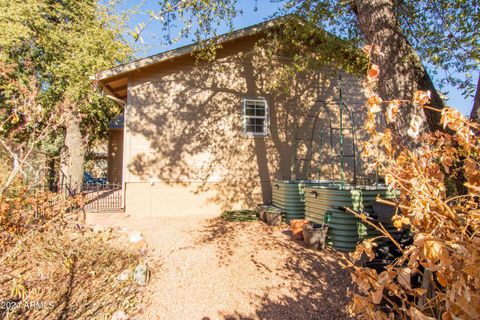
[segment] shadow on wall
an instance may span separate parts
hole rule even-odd
[[[195,193],[207,193],[211,195],[206,202],[228,209],[234,203],[246,208],[254,207],[257,203],[271,199],[271,182],[275,179],[309,178],[315,158],[312,151],[308,165],[302,164],[296,151],[299,143],[294,138],[311,134],[309,115],[318,114],[321,104],[317,100],[331,100],[337,96],[335,76],[326,69],[299,74],[280,85],[282,66],[286,61],[273,61],[262,56],[261,48],[255,47],[257,36],[228,43],[217,54],[215,62],[195,64],[192,56],[181,57],[133,74],[131,93],[131,106],[127,114],[127,128],[131,133],[129,170],[131,182],[157,181],[173,186],[195,186]],[[270,107],[270,134],[266,137],[251,138],[243,136],[243,121],[242,98],[265,97]],[[345,94],[357,102],[362,99],[359,84],[348,86]],[[306,148],[316,148],[313,143]]]
[[[242,319],[304,319],[350,319],[346,310],[349,298],[345,289],[351,285],[351,275],[339,265],[339,253],[330,251],[322,252],[313,251],[304,247],[304,243],[297,240],[280,238],[277,231],[268,226],[262,224],[263,231],[259,233],[258,226],[254,223],[227,223],[219,218],[210,220],[202,232],[198,241],[199,245],[216,244],[218,263],[228,267],[232,259],[240,259],[235,254],[238,250],[238,244],[245,238],[255,241],[255,247],[250,253],[250,262],[254,264],[256,271],[268,279],[274,273],[276,279],[280,278],[280,284],[277,280],[262,290],[264,295],[249,294],[249,300],[255,307],[254,314],[245,315],[234,311],[226,314],[219,314],[220,318],[225,320]],[[272,268],[261,263],[262,250],[272,250],[278,254],[285,254],[286,258]],[[205,316],[204,320],[211,319]]]

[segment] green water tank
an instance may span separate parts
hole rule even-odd
[[[362,211],[372,213],[373,209],[372,205],[378,196],[385,198],[391,198],[395,196],[396,192],[391,192],[385,187],[355,187],[336,185],[331,185],[327,186],[309,186],[304,189],[305,209],[305,217],[306,219],[319,224],[325,223],[329,226],[328,237],[329,245],[335,249],[343,251],[353,251],[360,240],[366,237],[378,235],[376,230],[363,224],[358,218],[352,214],[344,211],[341,207],[347,207],[358,212]]]
[[[305,219],[305,206],[304,189],[308,186],[318,186],[328,184],[328,181],[302,180],[285,180],[283,181],[277,181],[273,184],[272,195],[272,201],[273,205],[281,209],[284,216],[284,220],[288,223],[294,219]]]

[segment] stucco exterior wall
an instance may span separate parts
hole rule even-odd
[[[129,80],[127,104],[125,111],[124,174],[126,209],[130,214],[153,216],[208,214],[219,214],[223,209],[240,208],[253,208],[257,204],[271,199],[271,184],[275,179],[306,178],[331,178],[338,169],[338,159],[334,153],[327,150],[331,142],[338,147],[338,134],[323,133],[324,138],[319,139],[323,127],[332,120],[338,133],[338,75],[327,69],[304,73],[293,79],[279,90],[273,86],[279,77],[282,62],[275,63],[261,58],[261,49],[253,50],[258,37],[251,36],[223,44],[216,60],[210,63],[198,63],[190,56],[181,57],[131,73]],[[243,119],[242,98],[265,98],[269,106],[270,134],[264,137],[250,137],[243,134]],[[354,112],[363,104],[364,98],[359,81],[344,73],[342,82],[344,101]],[[345,140],[346,150],[352,143],[348,136]],[[349,121],[344,112],[344,121]]]

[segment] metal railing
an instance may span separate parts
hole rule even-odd
[[[101,212],[121,210],[123,206],[122,195],[122,190],[121,185],[115,184],[82,184],[81,191],[84,197],[84,210],[89,211]]]
[[[72,197],[80,194],[84,197],[83,206],[83,210],[91,212],[105,212],[123,210],[123,194],[121,185],[104,182],[84,183],[80,185],[71,183],[72,179],[68,177],[60,170],[60,179],[57,191],[58,193],[62,193],[66,197]]]

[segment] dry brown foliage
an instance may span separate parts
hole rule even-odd
[[[83,225],[78,210],[82,204],[82,198],[66,197],[62,189],[60,193],[45,192],[46,183],[36,176],[32,177],[27,167],[38,167],[33,156],[42,140],[62,124],[62,114],[44,117],[42,108],[37,101],[37,85],[33,78],[26,84],[18,82],[8,75],[13,69],[0,63],[0,78],[8,98],[0,112],[0,157],[2,164],[0,171],[0,319],[108,319],[115,310],[122,310],[128,314],[132,313],[138,300],[138,288],[131,277],[123,281],[117,278],[121,272],[128,269],[132,271],[139,262],[139,254],[113,239],[116,234],[108,232],[95,233]]]
[[[57,199],[57,195],[41,191],[34,193],[16,193],[10,198],[4,195],[0,202],[0,217],[1,225],[0,240],[2,244],[0,255],[0,314],[7,319],[48,319],[52,318],[85,319],[107,319],[116,309],[133,312],[138,301],[137,287],[132,278],[126,281],[121,281],[116,277],[124,270],[132,270],[139,262],[139,254],[129,250],[115,241],[115,234],[109,232],[95,233],[80,223],[78,214],[71,209],[76,200],[64,202]]]
[[[440,132],[422,133],[423,121],[421,115],[412,115],[408,134],[412,140],[408,145],[392,143],[392,131],[379,129],[376,122],[378,114],[385,111],[385,118],[394,128],[396,112],[400,106],[399,101],[383,101],[373,93],[378,74],[378,67],[371,65],[367,82],[368,104],[368,114],[366,126],[371,136],[364,155],[370,162],[370,168],[377,170],[384,176],[390,188],[400,189],[401,195],[398,203],[390,203],[398,209],[392,221],[396,227],[410,226],[414,239],[413,245],[401,248],[403,255],[378,275],[375,270],[363,267],[353,262],[349,263],[357,290],[353,295],[350,311],[365,318],[374,319],[480,319],[480,215],[479,203],[480,195],[480,140],[478,136],[479,125],[467,119],[456,110],[447,108],[442,111],[442,124],[450,133]],[[373,259],[373,238],[363,242],[352,256],[353,261],[364,253]],[[429,108],[429,92],[418,91],[414,98],[418,109]],[[421,287],[411,285],[413,275],[420,275],[424,282]],[[379,226],[379,230],[387,237],[386,232]],[[459,188],[462,184],[465,189]]]

